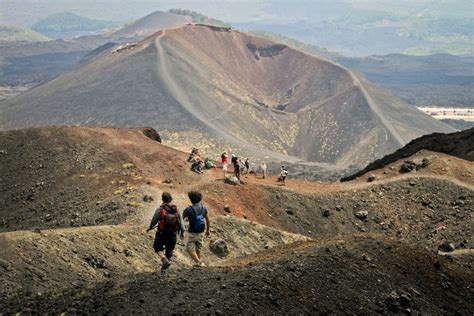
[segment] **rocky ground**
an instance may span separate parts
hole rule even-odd
[[[60,313],[110,314],[118,311],[122,314],[209,314],[213,315],[232,314],[338,314],[342,313],[359,314],[470,314],[473,305],[469,302],[473,295],[472,284],[474,280],[472,270],[460,268],[445,258],[438,258],[399,243],[369,236],[349,236],[329,241],[304,243],[274,250],[242,262],[236,261],[220,267],[178,270],[174,273],[138,273],[121,282],[106,280],[93,288],[67,292],[47,297],[32,292],[25,301],[9,300],[5,309],[30,313],[45,311]]]
[[[160,144],[154,132],[137,129],[50,128],[4,132],[0,133],[0,154],[1,170],[0,283],[0,314],[72,313],[127,314],[342,314],[471,314],[473,291],[473,178],[474,164],[470,161],[430,151],[422,151],[388,164],[353,181],[324,183],[289,179],[284,186],[271,175],[265,179],[245,174],[241,185],[224,184],[222,170],[216,169],[200,174],[190,172],[186,154]],[[180,211],[189,204],[186,194],[191,189],[200,189],[211,216],[211,237],[205,241],[204,258],[207,267],[193,269],[180,241],[171,269],[160,273],[159,260],[152,250],[153,232],[144,232],[163,191],[171,192]],[[408,159],[416,166],[408,172],[399,172]],[[430,161],[421,168],[415,168],[424,161]]]
[[[166,187],[179,186],[201,181],[201,177],[190,171],[184,162],[186,154],[162,146],[154,140],[148,138],[139,130],[61,128],[47,128],[2,132],[0,139],[0,161],[2,166],[9,166],[1,170],[0,191],[2,195],[0,211],[1,216],[0,231],[25,230],[116,224],[122,223],[133,214],[152,207],[153,201],[146,198],[147,192],[157,187]]]

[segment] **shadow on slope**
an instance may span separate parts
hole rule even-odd
[[[206,313],[215,314],[311,314],[315,313],[334,314],[351,312],[364,314],[385,313],[408,313],[441,314],[450,313],[469,314],[474,307],[471,302],[472,292],[470,285],[474,280],[471,270],[459,267],[446,258],[439,258],[408,246],[373,235],[355,235],[337,239],[321,240],[274,250],[241,260],[234,260],[220,268],[195,269],[173,273],[156,274],[140,273],[122,282],[106,281],[91,289],[61,293],[55,297],[39,296],[35,294],[4,300],[4,311],[91,313],[107,314],[119,312],[127,314],[138,312],[146,314],[160,313],[167,314],[175,313],[180,314]],[[172,299],[166,299],[165,305],[163,293],[171,294]]]
[[[435,133],[428,135],[426,135],[412,141],[404,147],[395,152],[375,161],[362,170],[350,176],[341,179],[341,181],[348,181],[353,180],[371,171],[382,168],[398,160],[406,158],[414,154],[423,149],[447,154],[471,161],[474,161],[474,128],[449,134]]]

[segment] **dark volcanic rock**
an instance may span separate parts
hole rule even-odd
[[[224,240],[218,239],[220,240],[215,240],[214,242],[210,243],[210,249],[213,253],[219,257],[223,258],[228,256],[229,252],[227,244]]]
[[[324,218],[325,217],[329,217],[331,215],[331,211],[329,209],[325,209],[327,210],[324,210],[322,214]]]
[[[149,138],[160,143],[162,142],[161,136],[160,136],[156,130],[150,127],[143,129],[143,134]]]
[[[416,169],[417,166],[416,163],[410,160],[404,162],[403,163],[400,168],[400,172],[403,173],[407,173],[412,171]]]
[[[454,251],[456,247],[455,247],[454,243],[450,242],[444,242],[444,243],[440,245],[438,249],[441,251],[446,252],[450,252]]]
[[[372,182],[376,180],[376,177],[374,175],[370,175],[367,179],[368,182]]]
[[[154,201],[153,197],[148,195],[144,195],[143,197],[143,201],[149,203]]]

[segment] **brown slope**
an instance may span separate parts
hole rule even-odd
[[[385,95],[336,64],[288,48],[269,41],[226,29],[203,26],[186,26],[179,28],[166,30],[145,40],[135,49],[111,56],[107,56],[2,105],[0,124],[2,129],[55,124],[73,124],[130,126],[145,125],[159,127],[166,142],[174,146],[198,144],[214,154],[231,147],[253,157],[297,162],[301,160],[337,164],[345,167],[351,164],[362,165],[399,147],[416,136],[434,131],[451,131],[452,129],[396,100],[385,101]]]
[[[156,11],[129,24],[128,24],[121,28],[112,32],[109,36],[120,37],[128,37],[137,36],[146,37],[151,35],[162,29],[167,28],[181,26],[192,22],[191,17],[179,15],[167,12]]]
[[[474,161],[474,127],[468,130],[447,134],[435,133],[421,137],[412,141],[404,147],[391,154],[384,157],[370,164],[362,170],[350,176],[341,179],[341,181],[349,181],[357,178],[371,171],[380,169],[399,160],[403,159],[415,154],[421,150],[426,150],[444,153],[470,161]]]
[[[148,203],[142,200],[145,194],[158,197],[156,190],[180,190],[189,185],[209,181],[208,177],[198,175],[190,170],[186,162],[187,155],[160,144],[144,135],[142,129],[131,129],[67,128],[50,128],[0,132],[0,146],[1,178],[0,191],[2,196],[0,210],[1,220],[0,231],[8,231],[25,229],[87,226],[124,223],[129,220],[141,222],[142,216],[148,220],[149,214],[159,201]],[[172,180],[174,189],[162,182],[168,178]]]

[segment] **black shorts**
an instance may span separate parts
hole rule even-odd
[[[176,233],[172,232],[168,232],[160,233],[162,232],[157,232],[155,236],[153,247],[155,251],[155,252],[164,251],[165,251],[165,255],[167,258],[171,258],[177,241],[177,238]]]

